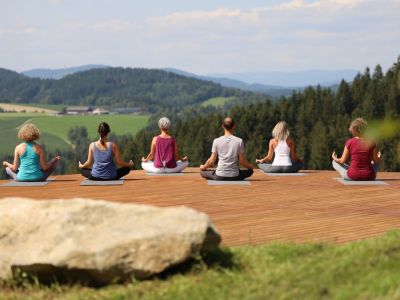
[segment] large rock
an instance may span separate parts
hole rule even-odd
[[[144,279],[185,261],[189,258],[197,255],[203,251],[217,247],[221,238],[207,215],[186,207],[161,208],[143,205],[111,203],[106,201],[82,199],[38,201],[18,198],[7,198],[0,200],[0,279],[7,279],[19,272],[33,274],[41,278],[65,278],[69,280],[82,280],[97,284],[105,284],[126,279],[132,276],[138,279]]]

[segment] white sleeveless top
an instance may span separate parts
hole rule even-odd
[[[291,166],[292,164],[290,154],[290,149],[285,140],[280,140],[279,139],[278,144],[274,150],[275,156],[272,165],[279,166]]]

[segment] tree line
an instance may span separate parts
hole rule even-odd
[[[309,169],[331,169],[331,154],[334,149],[341,154],[345,141],[351,136],[348,130],[349,124],[354,118],[362,117],[370,123],[371,132],[375,132],[375,137],[378,148],[382,150],[382,170],[393,171],[400,171],[400,128],[399,124],[400,104],[400,57],[384,75],[381,66],[376,66],[372,73],[368,67],[362,74],[357,75],[351,83],[341,81],[336,92],[328,88],[310,87],[301,92],[295,92],[289,97],[284,97],[275,102],[269,100],[244,106],[236,106],[228,110],[195,113],[195,109],[190,113],[179,115],[166,111],[165,115],[173,120],[172,133],[177,140],[182,153],[189,156],[191,165],[197,166],[209,157],[213,139],[222,134],[221,123],[226,114],[232,116],[236,124],[236,135],[244,139],[246,156],[252,161],[264,155],[267,149],[272,129],[277,122],[281,120],[288,122],[291,128],[291,135],[296,142],[299,155],[305,159],[305,167]],[[133,138],[124,141],[123,152],[125,158],[135,158],[138,164],[141,156],[148,152],[152,136],[158,134],[156,123],[157,118],[153,119],[152,125],[141,131]]]
[[[120,107],[140,107],[145,110],[152,112],[173,107],[181,109],[186,106],[199,104],[213,97],[237,97],[239,102],[252,102],[266,99],[265,95],[249,92],[245,92],[238,89],[222,87],[221,85],[211,82],[183,76],[162,70],[122,68],[115,68],[94,69],[75,73],[57,80],[53,79],[47,79],[31,78],[6,69],[0,69],[0,102],[56,104],[91,106]]]

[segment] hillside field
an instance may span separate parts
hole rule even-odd
[[[213,106],[217,107],[222,106],[231,101],[236,99],[236,97],[213,97],[215,98],[211,98],[205,101],[201,104],[204,107],[209,106]]]
[[[17,138],[18,127],[27,122],[31,122],[38,126],[41,132],[41,138],[39,143],[46,145],[47,149],[51,150],[60,149],[64,149],[70,147],[68,139],[68,132],[71,127],[78,126],[85,126],[91,139],[97,138],[97,127],[100,122],[107,122],[110,126],[112,132],[118,135],[129,134],[133,135],[139,130],[147,125],[149,116],[145,115],[105,115],[99,116],[95,115],[77,116],[51,116],[35,113],[0,113],[0,132],[2,132],[2,142],[0,145],[0,156],[12,155],[15,145],[20,142]]]

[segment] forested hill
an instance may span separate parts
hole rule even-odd
[[[379,65],[372,72],[368,69],[362,74],[357,75],[351,84],[344,81],[340,83],[337,92],[327,89],[310,87],[287,98],[283,98],[275,103],[268,101],[248,106],[236,106],[229,113],[235,120],[237,124],[236,134],[244,140],[246,154],[249,160],[254,163],[255,159],[263,157],[266,153],[268,142],[271,137],[271,132],[275,124],[282,119],[288,122],[291,128],[291,135],[295,140],[299,154],[304,158],[306,169],[331,169],[331,154],[334,149],[340,154],[343,149],[345,141],[351,136],[348,130],[351,120],[360,116],[370,122],[370,128],[375,128],[375,139],[378,147],[382,152],[382,159],[381,170],[394,171],[400,171],[400,58],[384,75]],[[173,128],[173,134],[176,138],[183,155],[188,155],[190,160],[193,165],[203,164],[210,154],[213,139],[222,134],[221,123],[224,115],[219,113],[205,115],[200,113],[193,118],[174,121]],[[149,130],[142,130],[130,144],[125,157],[141,157],[148,149],[152,136],[156,133],[149,126]],[[387,119],[383,123],[374,126],[373,121]],[[171,113],[168,117],[174,117]]]
[[[6,69],[0,69],[0,102],[61,104],[72,105],[85,105],[133,107],[137,106],[153,111],[157,108],[180,107],[200,103],[210,98],[217,97],[228,97],[235,96],[242,99],[259,98],[266,97],[247,92],[243,92],[237,89],[223,87],[219,84],[187,77],[160,70],[123,68],[106,68],[102,69],[95,69],[68,75],[59,80],[31,78]]]

